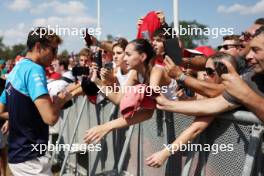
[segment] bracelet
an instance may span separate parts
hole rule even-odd
[[[166,150],[169,152],[170,156],[174,154],[174,151],[172,146],[170,147],[166,147],[165,151]]]
[[[186,75],[183,73],[181,73],[181,74],[177,80],[176,79],[177,83],[181,86],[184,86],[186,84],[184,82],[186,78]]]

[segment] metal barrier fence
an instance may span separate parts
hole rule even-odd
[[[245,176],[254,175],[263,175],[264,169],[260,167],[263,160],[263,124],[252,113],[244,111],[236,111],[223,114],[216,119],[212,123],[192,144],[207,144],[211,146],[219,146],[206,151],[196,151],[180,152],[170,157],[164,166],[160,168],[152,168],[145,165],[144,160],[153,153],[158,151],[164,148],[163,144],[171,143],[182,131],[192,123],[194,117],[186,117],[185,115],[165,112],[163,117],[161,117],[163,112],[157,111],[151,119],[138,125],[133,126],[110,133],[101,141],[102,150],[99,152],[91,151],[81,155],[82,151],[75,151],[55,152],[51,153],[51,162],[61,165],[60,175],[95,175],[99,176],[108,175],[160,176],[163,175],[170,176],[205,175],[210,176],[241,175]],[[100,124],[118,117],[118,108],[105,100],[95,106],[87,101],[86,97],[75,99],[74,105],[63,112],[62,117],[57,125],[57,143],[61,143],[73,145],[83,143],[83,138],[86,130],[98,124]],[[220,144],[232,144],[234,151],[219,151]],[[51,135],[55,136],[56,132],[52,132]],[[56,140],[52,139],[54,144]]]

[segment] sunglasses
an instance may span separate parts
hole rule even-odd
[[[242,32],[241,35],[242,38],[243,36],[243,40],[246,41],[250,41],[251,40],[253,36],[248,32]]]
[[[221,50],[223,47],[224,50],[228,50],[232,48],[241,47],[241,45],[237,44],[225,44],[227,45],[222,45],[218,46],[218,50]]]
[[[206,66],[205,71],[208,76],[214,76],[216,72],[215,70],[209,67],[207,67]]]

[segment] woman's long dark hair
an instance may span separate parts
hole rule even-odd
[[[144,39],[136,39],[132,41],[129,43],[134,44],[135,48],[135,52],[136,51],[141,54],[144,53],[148,56],[147,57],[144,62],[144,65],[146,69],[146,74],[144,76],[144,82],[147,84],[149,84],[149,79],[151,70],[154,64],[155,54],[155,53],[152,46],[149,42],[148,40]]]

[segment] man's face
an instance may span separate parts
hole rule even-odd
[[[61,71],[59,63],[59,61],[60,60],[56,59],[54,61],[53,59],[51,66],[52,66],[54,71],[58,73],[62,72]]]
[[[246,57],[247,63],[248,61],[249,66],[253,66],[252,67],[256,73],[259,73],[264,74],[264,34],[261,34],[256,37],[254,37],[250,43],[250,50]]]
[[[218,47],[222,48],[218,51],[229,54],[235,57],[239,56],[239,52],[241,47],[237,41],[233,40],[225,40],[222,44],[222,45]]]
[[[48,43],[50,44],[45,44],[45,47],[42,47],[40,50],[40,61],[41,65],[46,66],[44,67],[50,66],[53,60],[53,59],[57,57],[58,45],[59,44],[53,43]]]
[[[156,54],[161,56],[164,55],[164,50],[165,52],[163,41],[160,37],[156,36],[154,37],[153,38],[153,42],[152,43],[154,50]]]

